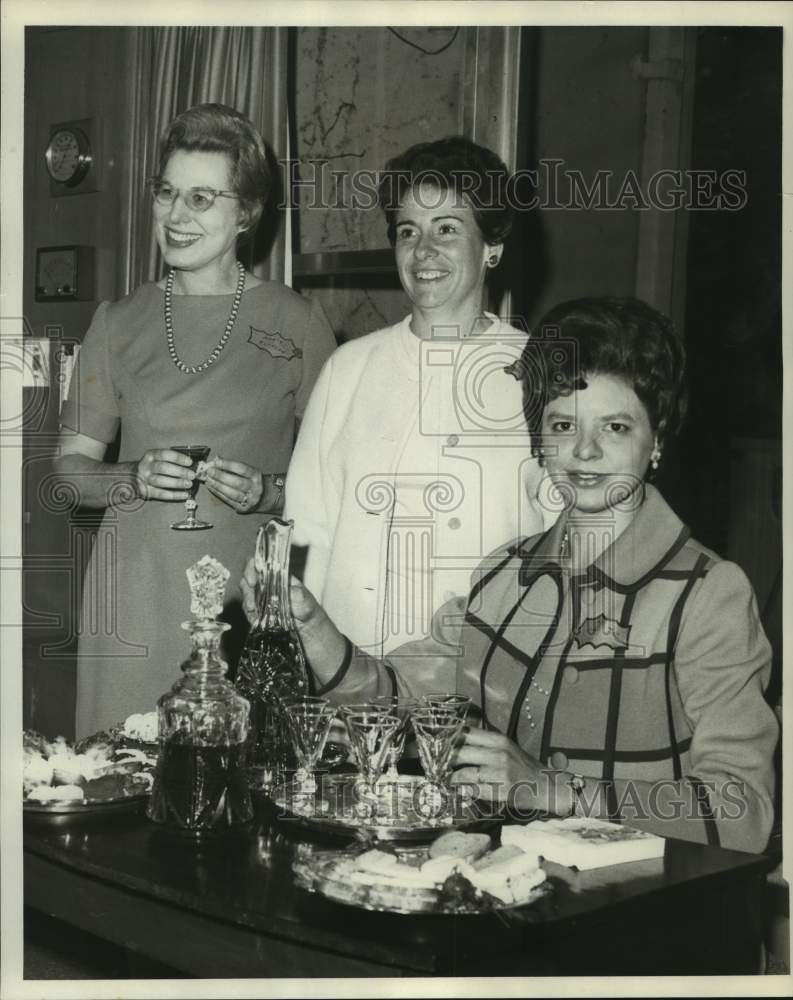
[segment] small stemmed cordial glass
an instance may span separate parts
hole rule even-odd
[[[419,703],[416,699],[404,696],[394,695],[382,695],[374,699],[374,704],[388,713],[397,717],[399,721],[399,725],[394,735],[389,752],[389,766],[385,776],[389,781],[396,781],[399,777],[397,766],[404,752],[410,725],[411,713],[419,707]]]
[[[424,806],[436,816],[444,807],[448,797],[448,787],[452,766],[452,757],[464,727],[465,719],[454,708],[445,706],[425,706],[419,708],[411,714],[411,720],[416,739],[420,759],[427,781]]]
[[[344,719],[358,766],[364,790],[365,809],[370,816],[376,815],[378,795],[377,785],[383,772],[394,735],[399,725],[399,719],[381,710],[348,713]]]
[[[353,714],[369,714],[378,712],[384,714],[388,714],[387,710],[384,706],[373,701],[364,701],[355,703],[346,703],[337,707],[337,715],[343,724],[347,733],[347,738],[349,742],[349,749],[351,757],[357,768],[359,765],[355,745],[349,733],[349,728],[347,725],[347,718]]]
[[[314,772],[324,750],[331,727],[336,715],[336,708],[325,699],[315,696],[305,696],[285,700],[284,705],[287,723],[299,769],[295,772],[295,786],[303,794],[313,794],[317,787]]]
[[[473,702],[470,697],[455,693],[437,692],[431,692],[423,695],[420,701],[420,706],[435,709],[442,711],[449,711],[464,721]]]
[[[182,520],[171,524],[171,528],[175,530],[205,530],[213,527],[212,523],[196,519],[195,512],[198,505],[195,498],[199,487],[200,481],[196,476],[191,483],[189,495],[185,501],[186,517]],[[203,445],[178,445],[171,446],[171,450],[191,458],[191,471],[196,472],[200,463],[206,461],[211,447]]]

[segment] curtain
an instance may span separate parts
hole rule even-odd
[[[226,104],[246,115],[261,132],[272,153],[274,162],[287,156],[286,53],[286,29],[267,27],[187,27],[130,28],[127,75],[131,82],[129,122],[120,170],[122,198],[122,242],[119,255],[118,283],[122,296],[144,282],[160,278],[162,266],[151,223],[151,205],[145,182],[156,172],[160,138],[175,115],[197,103],[214,102]],[[267,211],[254,241],[247,245],[246,265],[262,278],[284,279],[287,247],[280,213]],[[281,201],[276,189],[274,199]]]

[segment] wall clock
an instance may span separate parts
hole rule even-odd
[[[35,301],[42,302],[65,301],[92,301],[94,297],[94,247],[70,245],[38,248],[36,252],[36,276]]]
[[[96,132],[94,119],[78,120],[51,125],[49,137],[44,153],[45,166],[50,179],[50,193],[54,196],[87,192],[96,190]]]

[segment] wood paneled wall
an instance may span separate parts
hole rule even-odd
[[[117,298],[115,271],[120,234],[119,170],[127,94],[126,41],[130,33],[118,27],[92,28],[28,28],[26,36],[24,210],[24,312],[32,335],[50,340],[50,361],[55,362],[62,344],[81,341],[99,301]],[[51,487],[51,460],[57,440],[59,399],[57,383],[48,388],[25,389],[26,432],[24,441],[23,550],[25,565],[23,580],[24,622],[24,724],[48,734],[74,736],[74,618],[79,606],[82,571],[96,518],[74,520],[66,503]],[[52,198],[43,156],[51,124],[88,118],[96,118],[98,191]],[[38,303],[34,301],[36,248],[71,244],[88,245],[96,248],[96,291],[94,302]]]

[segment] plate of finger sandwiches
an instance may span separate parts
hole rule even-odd
[[[334,901],[368,910],[398,913],[476,914],[530,905],[550,891],[539,855],[516,845],[494,845],[489,834],[452,830],[442,834],[428,845],[417,847],[378,843],[374,848],[330,851],[307,848],[292,864],[299,886]]]

